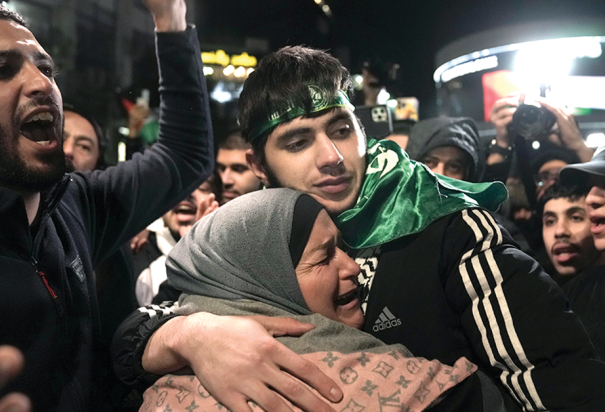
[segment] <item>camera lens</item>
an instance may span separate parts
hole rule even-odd
[[[548,135],[556,121],[556,117],[547,109],[543,107],[527,104],[520,104],[513,116],[510,126],[511,130],[529,141],[534,141],[539,139]]]

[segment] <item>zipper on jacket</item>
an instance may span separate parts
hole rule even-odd
[[[44,272],[38,269],[38,267],[36,259],[32,257],[32,262],[35,269],[38,275],[40,276],[46,287],[58,312],[59,316],[63,316],[63,308],[59,300],[58,296],[52,288],[49,283]]]

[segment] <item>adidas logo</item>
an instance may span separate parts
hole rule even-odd
[[[385,307],[379,317],[376,321],[373,327],[373,331],[378,332],[387,329],[393,328],[402,325],[401,320],[395,317],[390,311],[387,307]]]

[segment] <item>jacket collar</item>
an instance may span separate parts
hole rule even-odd
[[[0,245],[21,255],[30,255],[33,251],[33,239],[24,204],[22,197],[16,192],[6,188],[0,187]],[[42,227],[45,223],[52,212],[56,209],[68,186],[72,178],[67,174],[62,177],[60,181],[54,185],[49,190],[41,192],[40,209],[38,227]]]

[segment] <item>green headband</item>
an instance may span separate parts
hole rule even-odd
[[[309,89],[312,99],[313,108],[308,112],[302,107],[291,106],[284,112],[274,112],[266,122],[253,129],[250,133],[250,140],[255,140],[273,127],[301,116],[322,111],[323,110],[336,107],[344,107],[354,111],[355,107],[351,104],[347,95],[342,89],[338,91],[331,100],[327,96],[327,92],[315,85],[309,85]]]

